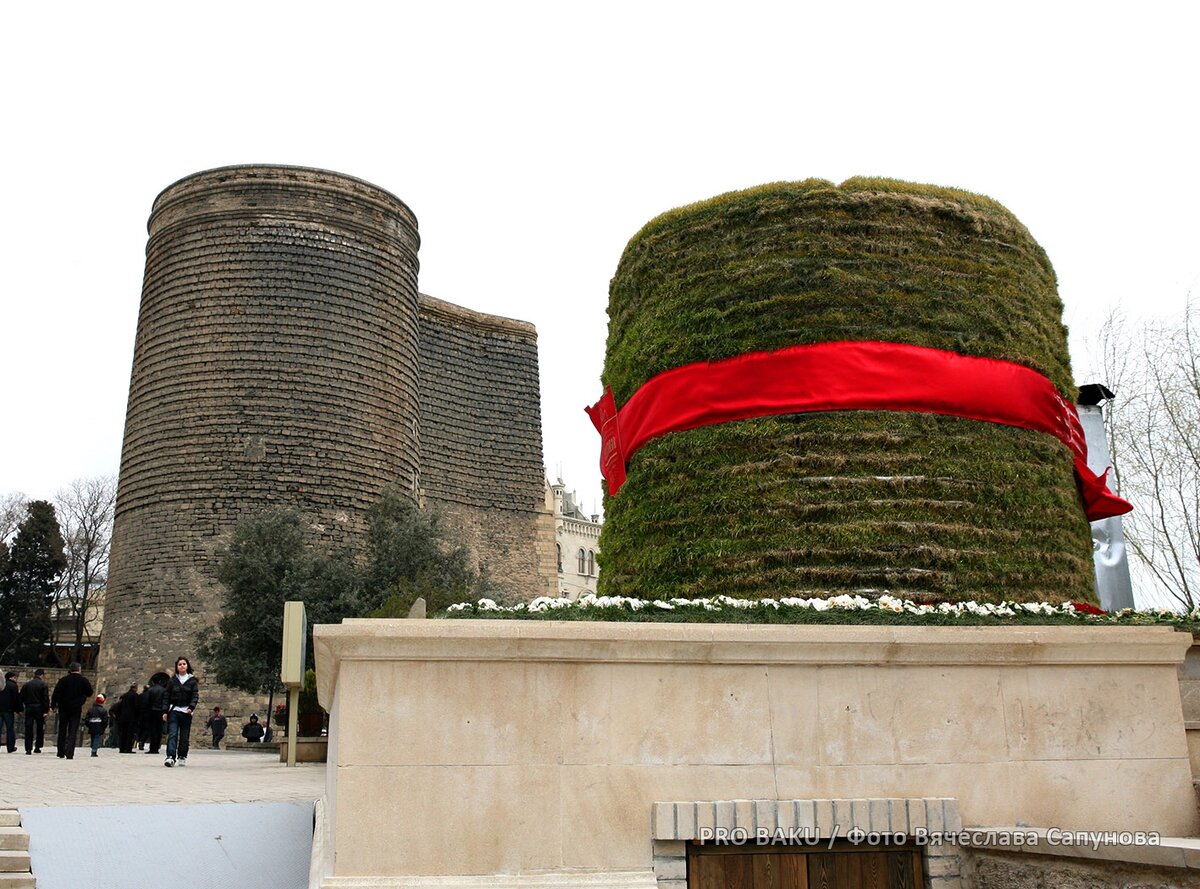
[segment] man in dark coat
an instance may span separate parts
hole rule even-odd
[[[39,668],[34,671],[34,676],[22,686],[20,694],[25,716],[25,754],[41,753],[44,742],[45,719],[50,707],[50,692],[44,678],[46,670]]]
[[[149,745],[147,753],[157,755],[160,751],[164,722],[164,715],[167,709],[166,686],[169,676],[165,673],[156,673],[151,679],[151,683],[143,693],[142,701],[144,725]]]
[[[137,728],[141,714],[141,703],[136,685],[131,685],[128,690],[111,709],[110,713],[115,717],[119,738],[119,745],[120,753],[132,753],[136,737]]]
[[[16,673],[10,671],[5,674],[3,688],[0,688],[0,739],[6,743],[7,752],[12,753],[16,751],[15,714],[22,711],[23,707],[16,681]]]
[[[58,714],[57,754],[59,758],[73,759],[84,704],[90,700],[93,694],[93,686],[81,673],[81,665],[77,662],[69,664],[69,673],[58,681],[52,695],[50,705]]]

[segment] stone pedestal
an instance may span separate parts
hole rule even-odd
[[[1193,834],[1197,820],[1176,670],[1192,640],[1167,628],[773,626],[493,621],[356,620],[314,629],[319,695],[330,714],[326,886],[410,885],[647,885],[655,883],[655,804],[685,804],[698,813],[745,801],[812,801],[842,801],[872,811],[870,800],[955,800],[962,823]]]
[[[316,738],[302,737],[298,739],[297,746],[296,762],[314,763],[327,761],[327,738],[322,737]],[[280,762],[287,762],[289,741],[285,738],[278,745]]]

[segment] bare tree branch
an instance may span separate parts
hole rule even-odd
[[[9,542],[15,533],[19,524],[24,518],[26,513],[27,499],[22,492],[11,492],[0,496],[0,542]]]
[[[1109,316],[1099,337],[1098,350],[1106,381],[1118,396],[1107,412],[1109,441],[1118,491],[1133,502],[1136,510],[1125,519],[1125,534],[1136,572],[1184,608],[1193,610],[1200,600],[1200,312],[1190,301],[1181,318],[1169,323],[1151,322],[1134,327],[1118,313]]]
[[[81,659],[84,642],[96,644],[97,609],[106,583],[116,496],[116,478],[105,476],[74,481],[56,495],[56,507],[62,532],[67,568],[62,578],[56,608],[60,620],[56,620],[56,646],[69,639],[72,645],[71,660],[77,661]]]

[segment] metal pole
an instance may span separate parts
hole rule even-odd
[[[288,748],[287,767],[294,767],[296,763],[298,736],[298,709],[300,688],[292,685],[289,689],[288,708]]]
[[[1113,612],[1135,607],[1121,516],[1091,522],[1095,576],[1100,606],[1107,611]],[[1104,472],[1111,464],[1101,405],[1076,405],[1087,447],[1089,468],[1098,473]]]

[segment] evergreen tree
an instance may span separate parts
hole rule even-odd
[[[308,572],[305,565],[309,558],[299,514],[289,510],[270,510],[236,525],[230,544],[218,553],[217,578],[225,588],[222,615],[214,631],[199,641],[198,652],[221,684],[252,693],[266,693],[276,688],[280,663],[283,602],[304,597],[298,579]]]
[[[29,663],[35,660],[51,633],[51,610],[66,563],[63,541],[54,508],[49,502],[37,500],[28,502],[25,518],[19,525],[7,555],[7,562],[0,577],[0,661]]]
[[[386,490],[379,501],[368,511],[366,594],[365,608],[370,612],[386,604],[386,609],[369,616],[404,616],[418,597],[424,597],[430,611],[440,610],[454,603],[479,597],[489,591],[488,582],[470,565],[470,554],[466,547],[450,540],[436,511],[423,511],[401,494],[393,490]]]
[[[484,582],[470,566],[468,550],[449,541],[436,516],[423,512],[400,493],[388,490],[367,513],[368,529],[361,556],[351,549],[328,553],[309,542],[303,517],[293,510],[273,509],[238,523],[228,546],[218,552],[216,576],[224,588],[222,615],[214,631],[199,640],[198,652],[221,684],[252,693],[267,693],[278,687],[284,601],[304,601],[309,623],[339,623],[343,618],[368,615],[386,602],[388,613],[407,610],[418,596],[423,596],[433,611],[487,590]],[[312,645],[308,646],[310,667],[312,663]]]

